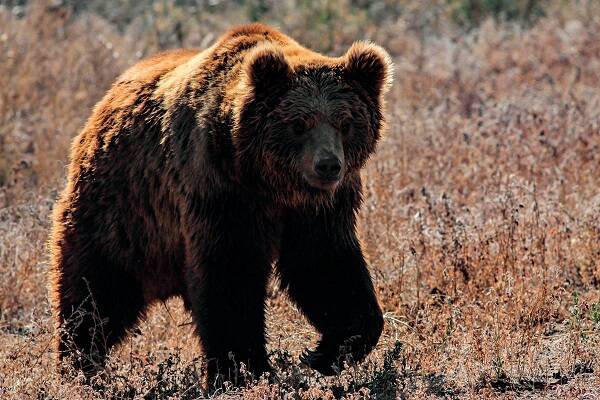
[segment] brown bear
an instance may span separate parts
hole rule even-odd
[[[256,375],[269,370],[265,333],[265,299],[267,282],[273,270],[290,297],[322,336],[315,350],[304,351],[301,361],[324,374],[335,374],[347,359],[359,362],[377,344],[384,322],[356,232],[356,215],[361,203],[361,169],[374,151],[384,125],[384,94],[393,74],[388,53],[374,44],[357,42],[341,57],[331,58],[306,49],[279,31],[259,23],[233,28],[205,51],[179,50],[162,53],[138,63],[122,75],[96,107],[72,146],[67,185],[54,209],[51,239],[51,295],[57,331],[56,348],[61,366],[68,360],[88,377],[99,370],[110,348],[138,323],[151,303],[180,295],[191,314],[208,363],[207,374],[211,384],[221,379],[236,380],[236,367],[241,362]]]

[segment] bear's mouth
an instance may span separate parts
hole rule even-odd
[[[335,190],[341,181],[341,177],[337,179],[325,179],[319,178],[315,176],[310,176],[305,173],[304,178],[307,183],[314,188],[324,191],[329,191],[331,192]]]

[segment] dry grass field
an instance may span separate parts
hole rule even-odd
[[[156,305],[138,331],[112,353],[107,370],[89,386],[58,379],[49,348],[53,331],[48,300],[46,243],[52,205],[64,182],[69,143],[115,77],[138,59],[163,48],[182,46],[205,47],[229,26],[254,18],[275,24],[307,46],[338,55],[354,40],[368,38],[386,47],[394,57],[396,78],[388,99],[390,118],[386,137],[364,173],[365,201],[360,220],[361,234],[386,322],[383,338],[366,362],[328,379],[306,369],[297,361],[300,350],[317,339],[314,330],[273,282],[268,297],[269,350],[277,373],[275,385],[262,380],[247,388],[216,393],[220,398],[299,399],[548,398],[600,399],[600,5],[595,1],[518,2],[544,5],[544,14],[526,19],[483,16],[468,26],[460,23],[461,2],[367,1],[338,0],[311,2],[284,0],[275,9],[269,1],[201,2],[203,10],[185,8],[178,1],[135,2],[115,1],[111,9],[97,0],[84,10],[75,2],[32,2],[25,7],[8,2],[0,7],[0,399],[201,398],[205,395],[198,386],[202,353],[179,299]]]

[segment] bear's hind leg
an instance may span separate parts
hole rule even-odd
[[[83,372],[88,379],[103,367],[107,354],[111,347],[120,342],[128,330],[132,328],[145,312],[145,304],[141,286],[131,274],[109,263],[101,263],[96,260],[82,272],[81,267],[71,268],[59,268],[60,272],[55,275],[55,319],[57,323],[57,342],[58,358],[61,370],[66,373],[64,361],[67,357],[72,367]]]

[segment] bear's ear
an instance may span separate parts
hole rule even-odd
[[[270,95],[288,86],[291,80],[293,72],[282,51],[272,45],[268,44],[266,45],[258,46],[247,55],[244,64],[244,70],[246,78],[246,83],[252,88],[255,95],[265,94]]]
[[[346,53],[345,58],[344,70],[346,79],[357,83],[373,98],[377,99],[389,89],[393,79],[393,65],[391,58],[385,50],[379,46],[366,42],[355,42]]]

